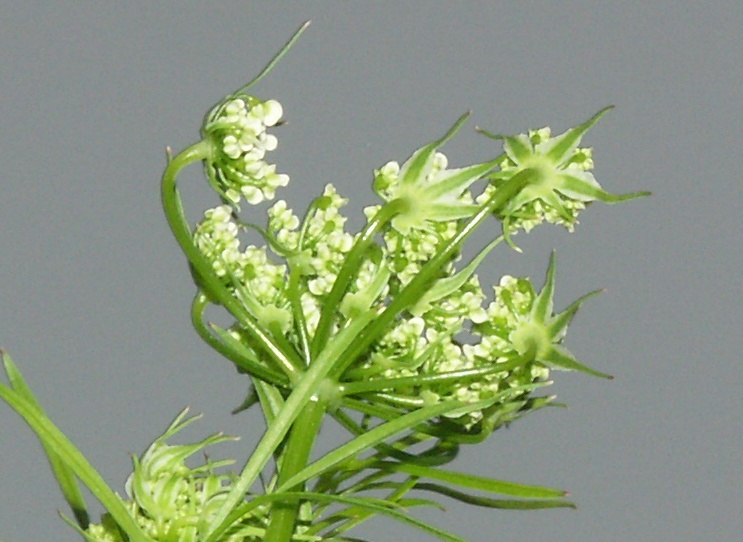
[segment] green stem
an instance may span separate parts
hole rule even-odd
[[[309,403],[317,396],[330,370],[338,361],[341,354],[358,334],[370,321],[372,314],[366,318],[359,318],[342,329],[334,339],[313,362],[301,379],[296,383],[291,393],[279,410],[243,468],[239,477],[233,484],[213,518],[205,542],[217,542],[220,533],[229,526],[230,516],[244,499],[246,493],[259,476],[265,466],[275,454],[285,437],[290,432],[295,421],[304,411]]]
[[[286,351],[279,346],[268,331],[264,329],[213,273],[212,266],[194,243],[192,231],[186,218],[176,184],[177,175],[183,168],[192,163],[210,159],[214,146],[207,140],[203,140],[189,147],[170,160],[163,175],[161,187],[162,204],[166,217],[176,239],[188,260],[200,282],[199,286],[210,298],[213,302],[218,302],[239,321],[259,348],[272,358],[279,367],[298,367],[303,364],[294,350]],[[288,374],[290,378],[295,375]]]
[[[285,374],[273,371],[254,360],[247,358],[234,348],[213,335],[203,319],[203,313],[210,302],[207,296],[199,290],[192,304],[191,315],[192,324],[197,333],[209,346],[232,362],[239,368],[247,372],[252,376],[279,387],[288,387],[289,381]]]
[[[315,439],[320,429],[321,423],[325,413],[325,407],[320,401],[312,400],[306,406],[293,425],[289,435],[287,445],[282,455],[279,466],[278,487],[297,473],[307,466]],[[290,542],[295,529],[296,522],[301,502],[293,500],[287,502],[277,501],[272,504],[270,514],[270,522],[263,542]],[[304,491],[304,483],[302,487],[290,488],[296,491]]]
[[[359,235],[353,247],[347,256],[330,293],[324,303],[324,307],[317,327],[312,345],[312,358],[316,357],[324,347],[328,340],[334,317],[349,284],[358,272],[361,260],[376,236],[402,209],[405,204],[402,200],[395,200],[381,207],[374,217]]]
[[[261,72],[248,83],[236,91],[233,95],[237,95],[245,93],[251,87],[259,82],[264,77],[268,74],[290,49],[300,36],[310,24],[311,21],[308,20],[299,28],[291,38],[265,67]]]

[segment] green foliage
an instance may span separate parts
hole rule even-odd
[[[239,409],[261,408],[268,429],[240,472],[223,472],[232,461],[210,461],[193,468],[184,461],[204,447],[230,439],[218,434],[191,445],[170,445],[166,440],[190,422],[184,411],[135,463],[122,499],[111,491],[79,452],[44,414],[13,363],[3,354],[10,386],[0,384],[0,396],[27,421],[41,439],[80,533],[89,541],[168,541],[235,542],[239,540],[294,541],[349,540],[344,533],[376,514],[388,515],[447,541],[461,539],[414,518],[409,511],[420,506],[439,506],[438,496],[496,510],[574,507],[559,490],[475,476],[446,469],[462,445],[481,443],[500,427],[550,404],[554,397],[540,394],[555,369],[607,376],[578,362],[563,344],[569,323],[589,293],[560,312],[554,313],[555,255],[551,257],[544,286],[538,293],[529,278],[504,275],[488,297],[475,270],[502,241],[547,221],[574,230],[579,212],[595,200],[614,203],[647,194],[616,196],[604,191],[593,176],[591,150],[579,147],[582,138],[607,110],[553,138],[548,127],[515,136],[490,136],[503,144],[502,152],[476,164],[451,169],[441,147],[462,128],[469,115],[461,116],[447,133],[417,150],[404,162],[390,161],[374,172],[374,189],[380,201],[365,209],[366,226],[359,232],[346,231],[345,200],[330,183],[301,215],[280,199],[269,205],[263,223],[242,221],[239,204],[247,202],[251,217],[259,216],[257,205],[272,199],[290,180],[265,158],[279,143],[270,130],[280,123],[283,109],[276,99],[265,100],[248,93],[293,43],[303,28],[255,80],[215,105],[205,117],[200,141],[169,160],[161,183],[165,215],[186,257],[197,288],[191,316],[198,335],[252,381],[252,392]],[[194,228],[185,216],[176,182],[183,167],[199,162],[219,201]],[[309,459],[322,422],[330,416],[348,431],[348,440],[314,462]],[[463,245],[475,230],[485,225],[498,234],[469,262],[462,262]],[[98,523],[91,523],[76,480],[84,483],[108,510]],[[223,308],[233,323],[225,329],[205,321],[204,313],[211,305]],[[262,242],[250,245],[245,240],[250,233]]]

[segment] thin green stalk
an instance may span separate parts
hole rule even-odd
[[[220,533],[227,525],[230,515],[244,498],[246,493],[258,477],[292,427],[293,423],[311,401],[315,397],[331,369],[339,360],[342,353],[363,328],[367,326],[374,315],[370,314],[365,318],[359,318],[340,331],[312,364],[298,382],[258,444],[213,518],[205,542],[216,542]]]
[[[282,458],[278,480],[279,486],[306,467],[308,463],[313,444],[318,433],[325,413],[324,405],[319,401],[310,401],[292,426],[288,441]],[[263,542],[289,542],[295,530],[295,526],[301,501],[294,500],[289,502],[276,501],[272,504],[270,514],[270,522]],[[304,483],[293,490],[304,491]]]
[[[292,37],[272,59],[264,68],[261,72],[248,83],[236,91],[233,95],[237,95],[245,93],[251,87],[256,84],[268,74],[290,49],[299,38],[301,35],[312,22],[309,20],[302,24]]]
[[[316,357],[323,348],[327,342],[337,309],[351,281],[356,275],[359,269],[361,260],[366,253],[377,234],[400,212],[405,204],[402,200],[395,200],[381,207],[359,235],[353,247],[347,256],[343,265],[326,300],[315,334],[312,345],[312,358]]]
[[[239,368],[248,372],[253,376],[280,387],[288,387],[289,381],[285,374],[274,371],[264,366],[256,360],[249,359],[227,343],[214,336],[209,327],[203,320],[203,313],[210,302],[208,297],[200,290],[193,300],[191,312],[191,322],[198,335],[213,349],[235,364]]]

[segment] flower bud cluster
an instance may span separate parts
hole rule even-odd
[[[548,152],[555,143],[550,137],[550,128],[546,127],[538,130],[530,130],[527,135],[522,134],[513,138],[506,138],[507,142],[504,147],[507,156],[499,163],[500,171],[497,181],[486,188],[476,201],[482,204],[492,197],[502,182],[529,168],[534,171],[534,180],[510,204],[502,216],[508,216],[510,233],[514,233],[520,229],[528,232],[543,222],[561,225],[572,232],[577,224],[578,213],[592,200],[569,188],[570,184],[598,187],[598,183],[589,171],[593,168],[592,148],[575,148],[567,156],[555,161]],[[516,141],[528,150],[527,156],[520,156],[512,150],[508,143],[509,139]]]
[[[206,211],[204,220],[197,225],[194,234],[194,242],[211,264],[215,275],[223,279],[228,288],[242,301],[263,325],[270,326],[278,325],[282,332],[287,332],[291,328],[292,316],[286,290],[287,283],[286,278],[287,270],[286,265],[278,265],[270,262],[266,247],[247,246],[244,250],[240,250],[240,227],[233,221],[232,208],[226,204]]]
[[[493,360],[504,361],[519,356],[523,356],[526,352],[514,344],[514,337],[518,336],[519,330],[531,326],[537,326],[538,324],[532,313],[536,297],[534,289],[529,279],[504,275],[495,289],[495,299],[489,305],[486,311],[487,317],[474,326],[473,332],[480,336],[480,342],[462,347],[466,358],[476,364]],[[549,376],[549,369],[542,365],[531,363],[533,359],[518,370],[513,371],[513,376],[508,383],[511,387],[524,385],[537,381],[546,381]],[[558,342],[563,337],[556,337]]]
[[[381,199],[387,202],[397,201],[403,203],[403,208],[391,221],[391,227],[404,237],[416,230],[432,231],[435,224],[443,222],[451,224],[453,220],[468,216],[474,212],[475,206],[469,186],[481,178],[482,174],[491,167],[487,163],[460,169],[448,169],[448,157],[429,146],[418,150],[401,166],[394,160],[375,171],[374,190]],[[377,207],[370,207],[364,211],[369,218]]]
[[[437,301],[436,305],[419,317],[401,319],[397,325],[380,340],[369,360],[366,373],[368,377],[393,379],[408,376],[430,377],[465,370],[497,368],[498,364],[514,359],[518,354],[506,338],[522,322],[514,317],[503,319],[501,312],[512,292],[505,285],[496,289],[496,298],[485,311],[482,305],[485,299],[477,277],[473,275],[457,292]],[[505,390],[547,380],[549,370],[524,359],[522,363],[501,372],[493,371],[474,379],[434,380],[425,385],[398,389],[389,393],[411,400],[419,399],[425,405],[454,400],[469,404],[495,399],[486,409],[448,416],[450,420],[469,428],[482,420],[488,409],[493,410],[523,397],[526,393],[518,390],[512,394],[501,394]],[[534,295],[521,299],[519,309],[524,312],[523,318],[527,319],[534,300]],[[528,279],[518,279],[518,286],[534,294]],[[477,341],[462,345],[461,340]]]
[[[384,235],[385,249],[389,255],[388,260],[394,275],[392,287],[393,292],[403,287],[420,272],[422,266],[436,255],[441,249],[457,232],[457,224],[453,221],[447,222],[431,222],[426,229],[411,229],[406,235],[391,227]]]
[[[200,540],[209,529],[219,507],[229,491],[232,480],[231,475],[215,474],[214,469],[233,463],[231,461],[210,462],[191,468],[186,465],[185,460],[197,452],[212,444],[236,439],[220,435],[214,435],[194,444],[170,446],[164,441],[197,418],[184,419],[185,410],[176,419],[166,432],[151,445],[141,458],[134,458],[134,470],[127,480],[125,487],[128,498],[125,504],[132,516],[146,535],[153,541],[188,540]],[[219,542],[237,542],[264,532],[266,510],[259,508],[234,522]],[[87,539],[96,542],[123,542],[120,531],[108,515],[104,515],[101,524],[91,524],[86,532]]]
[[[332,185],[328,185],[303,223],[299,232],[300,221],[283,199],[278,201],[268,210],[268,234],[273,242],[268,244],[276,256],[286,258],[300,278],[299,296],[309,334],[313,334],[317,326],[323,301],[330,291],[354,239],[344,228],[347,219],[339,211],[349,201],[340,196]],[[242,250],[239,235],[241,228],[234,221],[231,207],[224,205],[205,211],[205,219],[195,228],[194,239],[197,246],[212,265],[215,275],[219,276],[262,324],[278,323],[282,331],[292,336],[293,317],[290,301],[288,266],[273,263],[267,247],[247,246]]]
[[[512,234],[522,228],[527,232],[544,221],[563,225],[570,231],[574,230],[579,212],[592,202],[597,200],[609,203],[615,203],[647,195],[647,192],[621,195],[615,195],[604,191],[591,172],[593,168],[592,148],[579,148],[582,137],[611,107],[600,111],[589,120],[556,136],[552,136],[548,127],[513,136],[489,136],[503,141],[504,159],[498,164],[500,171],[490,175],[491,183],[476,200],[480,204],[487,202],[505,182],[519,175],[527,179],[527,185],[497,215],[503,222],[506,235]]]
[[[278,142],[275,136],[267,133],[266,129],[277,124],[283,113],[280,103],[275,100],[261,101],[254,97],[245,95],[231,98],[214,108],[205,121],[202,131],[205,140],[212,141],[214,146],[213,154],[206,164],[207,175],[215,189],[229,201],[236,205],[243,197],[249,204],[256,204],[273,198],[278,187],[286,186],[289,181],[288,175],[276,173],[276,165],[267,163],[264,159],[267,152],[276,149]]]
[[[330,325],[322,330],[332,336],[357,317],[379,309],[403,293],[429,262],[438,256],[462,228],[503,185],[519,173],[527,184],[497,211],[508,234],[521,227],[527,230],[544,221],[559,223],[572,230],[579,210],[594,199],[615,202],[615,197],[602,190],[589,171],[593,165],[591,150],[577,147],[582,135],[602,114],[554,138],[548,127],[503,139],[506,158],[457,169],[448,167],[447,157],[436,149],[437,141],[418,150],[404,163],[390,162],[375,171],[374,190],[385,203],[363,209],[370,225],[389,210],[379,245],[372,245],[351,275],[344,265],[358,237],[345,232],[346,219],[340,212],[347,202],[330,183],[301,220],[282,199],[269,208],[266,230],[259,229],[267,240],[267,247],[248,246],[242,251],[232,210],[227,204],[208,211],[195,233],[196,244],[247,309],[274,334],[278,323],[281,333],[302,352],[308,336],[311,341],[329,312],[326,301],[342,271],[349,282],[337,307],[332,307]],[[413,304],[399,314],[356,360],[348,360],[340,382],[379,380],[376,391],[362,392],[358,398],[372,402],[380,400],[403,410],[451,401],[467,404],[490,402],[483,409],[466,413],[454,411],[446,417],[468,429],[497,415],[505,422],[516,413],[536,386],[547,383],[551,367],[599,374],[579,364],[560,344],[580,300],[560,315],[552,315],[554,259],[543,291],[537,295],[528,278],[503,277],[489,306],[474,270],[497,241],[493,242],[464,269],[457,269],[459,254],[456,249]],[[270,102],[250,106],[232,101],[217,112],[207,126],[228,125],[228,119],[260,110],[263,127],[275,123],[279,115]],[[247,156],[253,150],[241,147],[239,136],[223,136],[225,156]],[[469,189],[476,180],[490,181],[481,195],[474,199]],[[237,325],[232,328],[232,336],[251,348],[249,335]],[[273,264],[269,251],[287,265]],[[264,149],[273,146],[271,138],[264,139]]]

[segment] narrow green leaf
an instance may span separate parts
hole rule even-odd
[[[521,134],[514,136],[504,136],[500,138],[504,140],[504,150],[510,159],[514,161],[515,164],[520,165],[526,160],[534,154],[533,147],[527,135],[523,134]]]
[[[58,455],[45,441],[41,440],[42,446],[47,456],[50,466],[59,486],[64,498],[70,507],[80,528],[87,529],[90,519],[82,493],[73,472]],[[12,388],[41,412],[42,408],[31,391],[17,367],[7,353],[0,351],[7,376]]]
[[[569,501],[563,500],[525,500],[495,499],[475,496],[460,492],[447,487],[436,484],[424,483],[420,483],[415,485],[415,489],[426,491],[435,492],[465,503],[483,507],[499,509],[522,510],[550,509],[557,508],[576,508],[575,504]]]
[[[412,464],[401,464],[389,462],[384,462],[383,467],[398,472],[402,472],[423,478],[438,480],[455,486],[524,498],[547,499],[562,498],[566,495],[565,491],[549,488],[493,479],[479,476]]]
[[[550,337],[558,337],[562,336],[578,310],[586,300],[606,290],[600,289],[588,293],[578,299],[562,312],[550,319],[547,328]]]
[[[152,542],[143,532],[132,517],[119,496],[111,490],[100,475],[80,452],[48,418],[33,404],[21,395],[5,385],[0,384],[0,397],[10,405],[28,424],[44,444],[52,449],[68,466],[96,497],[111,515],[118,524],[128,535],[130,542]]]
[[[472,260],[468,265],[454,275],[437,281],[428,289],[422,295],[419,300],[410,310],[412,314],[419,316],[428,310],[434,302],[453,293],[461,288],[474,273],[482,261],[493,248],[503,240],[503,236],[499,236],[490,243],[476,256]]]
[[[229,516],[227,525],[231,524],[252,510],[267,503],[276,501],[284,502],[308,501],[321,503],[326,502],[345,504],[369,510],[375,513],[386,515],[415,527],[448,542],[467,542],[467,541],[397,510],[400,506],[395,503],[382,499],[351,497],[310,492],[285,492],[264,495],[257,497],[248,503],[240,506]],[[225,527],[215,532],[218,537],[226,531]]]
[[[419,453],[413,454],[403,451],[406,448],[431,439],[426,435],[419,438],[407,436],[394,443],[389,444],[381,443],[376,446],[377,453],[374,457],[378,460],[385,457],[392,457],[399,461],[414,462],[431,466],[436,466],[446,464],[454,460],[458,454],[459,446],[439,441],[430,448]],[[340,409],[330,413],[334,418],[354,436],[362,435],[367,431]]]
[[[607,379],[614,379],[612,375],[595,370],[577,361],[568,350],[558,344],[552,344],[550,350],[543,358],[538,360],[551,368],[576,371]]]
[[[496,162],[486,162],[488,163],[477,164],[463,168],[449,169],[438,173],[432,183],[426,184],[427,194],[433,200],[448,194],[458,195],[489,171],[494,168]]]
[[[587,121],[549,140],[549,146],[545,154],[554,162],[562,164],[570,157],[580,142],[583,135],[608,111],[615,106],[610,105],[602,109]]]
[[[459,118],[443,137],[415,151],[411,157],[401,166],[400,174],[400,185],[411,184],[418,180],[425,171],[426,175],[432,165],[436,150],[452,137],[461,127],[471,114],[468,112]]]
[[[551,252],[545,284],[535,300],[531,312],[532,316],[536,318],[541,323],[545,323],[546,320],[552,316],[553,310],[553,304],[555,277],[556,251]]]
[[[585,177],[591,174],[584,171],[574,175],[570,170],[566,170],[559,176],[562,181],[561,186],[557,187],[558,191],[566,196],[576,200],[586,202],[596,200],[609,204],[614,204],[642,197],[646,197],[652,195],[650,191],[643,191],[618,195],[607,192],[600,187],[598,183],[594,184],[586,181]],[[590,175],[589,179],[593,179]]]
[[[267,427],[270,427],[273,422],[280,411],[284,404],[284,400],[278,389],[264,382],[258,381],[254,381],[254,387],[259,399],[263,412]]]
[[[411,429],[424,422],[450,412],[459,411],[473,411],[487,406],[489,401],[465,405],[456,402],[441,403],[413,411],[398,418],[378,426],[364,434],[337,448],[303,469],[293,476],[277,489],[277,491],[285,491],[297,485],[322,474],[336,465],[372,447],[397,434]]]

